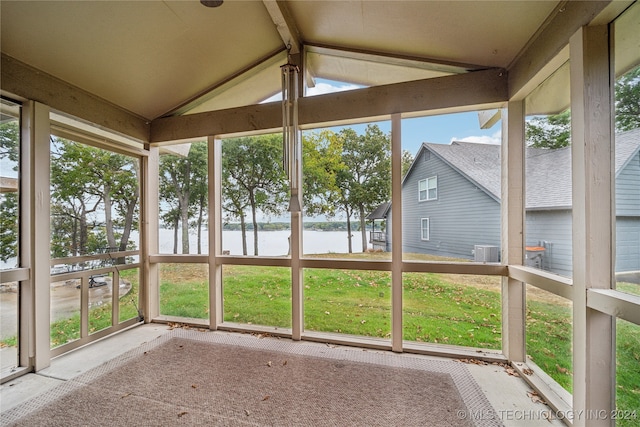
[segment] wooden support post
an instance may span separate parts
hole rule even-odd
[[[303,228],[301,212],[291,212],[291,235],[290,240],[291,258],[292,316],[292,340],[301,340],[302,333],[304,329],[303,274],[303,270],[301,267]],[[302,166],[299,163],[298,167]]]
[[[502,263],[506,265],[523,265],[524,259],[525,207],[525,147],[524,124],[524,101],[513,101],[508,103],[507,109],[502,111],[501,181],[502,185],[501,206],[502,230]],[[524,362],[526,358],[525,325],[526,312],[525,283],[508,277],[502,277],[502,344],[503,352],[510,361]]]
[[[391,324],[392,350],[395,352],[403,352],[403,295],[402,280],[403,276],[402,265],[402,174],[402,148],[401,127],[402,123],[400,114],[393,114],[391,119],[392,129],[391,133],[392,173],[392,223],[387,225],[392,227],[392,270],[391,274],[392,284],[392,296],[391,300],[392,320]]]
[[[223,321],[222,265],[218,262],[218,258],[222,253],[222,222],[221,217],[222,211],[221,202],[222,198],[221,193],[222,189],[221,184],[222,175],[221,171],[222,165],[222,141],[212,136],[208,136],[208,171],[209,181],[208,193],[209,201],[208,205],[209,225],[208,231],[209,245],[209,283],[210,329],[215,331]]]
[[[146,324],[159,315],[159,265],[150,263],[149,256],[158,253],[159,205],[159,147],[150,147],[148,156],[142,158],[141,206],[143,219],[141,223],[142,230],[141,237],[141,262],[142,268],[139,304]]]
[[[575,417],[573,426],[596,426],[613,425],[609,415],[615,407],[615,318],[587,307],[587,289],[610,289],[614,279],[613,227],[614,223],[614,159],[613,94],[614,82],[611,67],[608,31],[607,26],[582,27],[570,40],[571,98],[573,229],[573,372],[573,408],[576,413],[583,411],[587,414],[607,414],[607,417],[593,416]]]
[[[21,198],[21,259],[24,267],[30,268],[30,278],[21,284],[20,321],[21,327],[20,364],[38,371],[50,365],[50,203],[50,145],[49,106],[33,101],[24,102],[22,109],[21,180],[22,193]]]

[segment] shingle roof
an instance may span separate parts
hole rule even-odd
[[[571,163],[571,151],[569,147],[554,150],[534,148],[526,148],[526,209],[570,208],[572,204]],[[424,143],[416,156],[417,159],[425,149],[432,152],[499,202],[501,193],[500,172],[500,145],[495,145],[455,141],[448,145],[431,143]],[[617,175],[630,160],[640,149],[640,128],[616,134],[615,170]]]
[[[368,220],[385,219],[387,218],[388,211],[390,208],[391,204],[390,202],[386,202],[381,204],[365,218]]]

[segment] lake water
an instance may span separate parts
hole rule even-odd
[[[303,230],[303,254],[348,253],[348,234],[344,231],[319,231]],[[289,229],[278,231],[258,231],[258,254],[262,256],[278,256],[287,255],[289,251],[288,239],[291,233]],[[228,251],[232,255],[243,255],[241,231],[223,231],[222,240],[222,251]],[[159,230],[159,249],[160,253],[168,254],[173,252],[173,230]],[[352,239],[353,252],[362,252],[361,232],[354,232]],[[247,255],[253,255],[253,247],[254,237],[252,231],[247,231]],[[192,254],[197,253],[197,235],[190,235],[190,250]],[[205,233],[202,240],[202,253],[208,253],[208,237]],[[181,253],[181,243],[179,234],[178,252]]]
[[[348,253],[348,240],[346,231],[319,231],[303,230],[303,251],[304,255],[331,253]],[[258,252],[260,256],[280,256],[287,255],[289,251],[288,239],[291,233],[289,229],[278,231],[259,231],[258,236]],[[222,246],[224,251],[228,251],[232,255],[243,255],[241,231],[223,231],[223,237]],[[159,233],[159,253],[164,254],[173,254],[173,230],[161,229]],[[352,247],[354,253],[362,252],[361,233],[357,231],[352,233]],[[250,230],[247,234],[247,255],[253,255],[253,234]],[[197,254],[197,238],[196,234],[190,234],[190,254]],[[15,268],[16,264],[15,258],[4,262],[0,261],[0,269]],[[203,230],[202,253],[208,253],[208,234]],[[181,253],[181,237],[178,233],[178,253]],[[131,236],[131,240],[136,241],[139,235],[134,232]]]

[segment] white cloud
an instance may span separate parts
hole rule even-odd
[[[492,144],[497,145],[501,144],[501,131],[498,131],[491,135],[473,136],[469,136],[461,138],[455,137],[451,138],[451,142],[456,141],[477,143],[484,144]]]

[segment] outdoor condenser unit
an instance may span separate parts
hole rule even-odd
[[[474,256],[475,256],[474,260],[477,262],[499,262],[499,251],[497,246],[485,245],[474,245]]]

